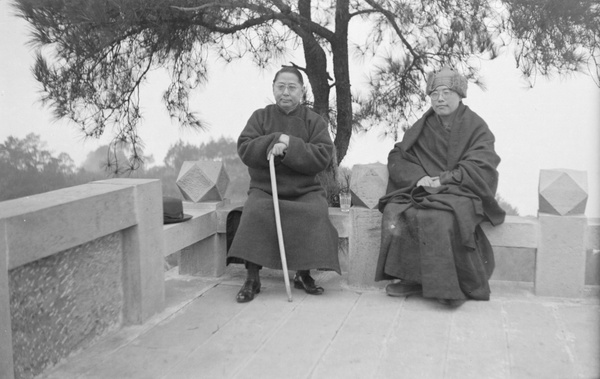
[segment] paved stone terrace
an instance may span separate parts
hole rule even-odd
[[[167,309],[144,325],[124,327],[45,373],[42,377],[57,379],[80,378],[378,378],[542,378],[547,379],[600,378],[600,303],[596,297],[575,300],[535,297],[527,286],[492,281],[493,299],[488,302],[469,301],[457,309],[449,309],[435,301],[416,296],[405,298],[390,298],[380,289],[360,291],[349,289],[336,273],[321,272],[314,276],[327,289],[323,296],[311,296],[292,288],[294,300],[288,303],[281,272],[263,270],[261,293],[251,303],[237,304],[234,298],[244,279],[244,271],[229,267],[225,276],[215,280],[179,276],[170,271],[167,276]]]

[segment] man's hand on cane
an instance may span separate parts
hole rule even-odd
[[[286,153],[289,142],[289,136],[285,134],[282,134],[279,139],[279,140],[267,154],[267,160],[269,160],[271,155],[278,156],[282,156]]]

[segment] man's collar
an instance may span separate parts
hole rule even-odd
[[[292,109],[288,111],[287,111],[278,105],[276,103],[277,108],[283,113],[287,115],[291,114],[299,108],[300,104],[298,104]]]

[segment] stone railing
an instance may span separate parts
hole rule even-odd
[[[124,324],[142,324],[164,308],[164,258],[179,252],[179,270],[182,274],[218,277],[225,271],[226,239],[226,216],[235,205],[222,198],[228,183],[227,174],[219,162],[186,162],[177,182],[185,198],[184,211],[193,216],[188,222],[162,225],[162,194],[159,180],[125,179],[107,180],[0,203],[0,378],[24,378],[36,375],[74,351],[84,348],[100,336]],[[540,175],[540,213],[538,218],[507,217],[506,222],[498,227],[483,226],[495,250],[496,270],[491,279],[531,283],[537,295],[580,297],[599,288],[600,221],[586,219],[582,214],[581,180],[576,172],[549,171]],[[384,165],[360,165],[353,168],[351,188],[354,206],[347,213],[331,207],[330,216],[341,237],[348,239],[347,250],[341,251],[343,274],[349,286],[360,288],[382,286],[372,280],[379,247],[381,215],[374,207],[387,182],[387,172]]]
[[[124,323],[142,323],[164,308],[162,197],[160,180],[112,179],[0,203],[0,378],[23,378],[32,377],[70,353],[81,348],[109,330]]]
[[[489,223],[483,223],[483,228],[494,249],[496,265],[492,280],[531,282],[537,296],[582,297],[591,292],[596,292],[599,284],[600,220],[586,218],[584,214],[587,197],[587,181],[585,172],[570,170],[542,170],[540,174],[539,197],[539,210],[537,218],[508,216],[503,224],[493,228]],[[359,287],[369,287],[377,284],[372,280],[378,255],[380,235],[381,214],[375,208],[378,200],[385,192],[388,175],[386,166],[382,164],[356,165],[352,170],[351,187],[353,204],[362,205],[350,209],[350,224],[348,284]]]

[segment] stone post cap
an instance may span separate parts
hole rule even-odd
[[[538,191],[539,195],[539,212],[549,214],[562,216],[573,215],[583,215],[585,210],[588,197],[587,178],[587,172],[567,169],[545,169],[540,171],[539,187]]]
[[[373,163],[371,164],[358,164],[353,166],[350,183],[350,190],[352,198],[352,205],[372,209],[376,208],[381,197],[385,194],[389,177],[387,165],[380,163]]]
[[[200,161],[184,161],[177,179],[176,184],[181,192],[185,200],[195,203],[213,201],[220,201],[224,199],[224,196],[230,181],[230,179],[225,169],[223,162],[219,161],[200,160]]]

